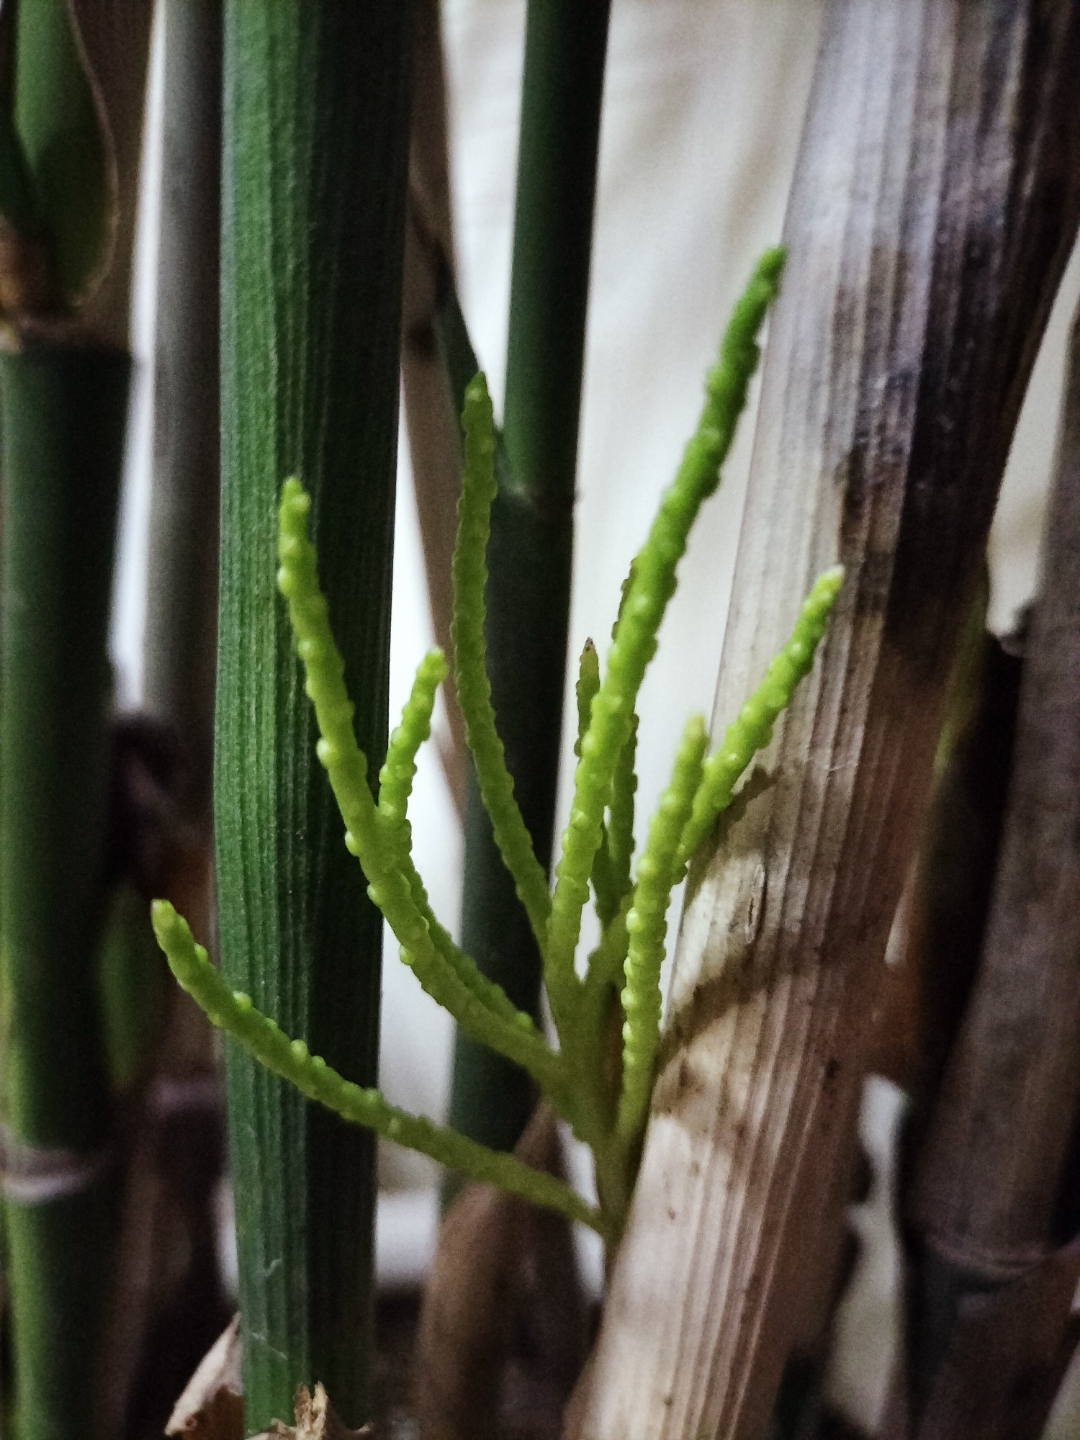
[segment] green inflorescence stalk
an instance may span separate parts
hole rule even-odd
[[[381,770],[378,809],[384,824],[395,833],[400,854],[406,858],[411,852],[411,829],[407,817],[407,808],[416,772],[416,756],[421,745],[429,738],[432,713],[437,689],[449,672],[445,658],[440,650],[434,649],[425,656],[417,670],[412,689],[403,711],[401,722],[390,737],[385,761]]]
[[[704,409],[674,482],[665,495],[646,543],[636,557],[601,688],[593,703],[589,729],[582,741],[570,818],[564,835],[549,925],[545,977],[553,1014],[560,1034],[569,1029],[577,990],[573,961],[593,858],[600,842],[603,811],[609,800],[613,775],[629,735],[636,697],[647,666],[656,650],[656,636],[667,604],[674,592],[676,567],[685,550],[689,530],[704,500],[715,490],[759,356],[756,337],[770,303],[778,289],[785,253],[775,248],[764,253],[728,324],[717,365],[708,373]]]
[[[531,1202],[551,1208],[606,1235],[605,1218],[561,1182],[509,1155],[492,1151],[451,1131],[389,1105],[376,1089],[361,1087],[344,1079],[319,1056],[312,1056],[303,1040],[288,1038],[274,1022],[254,1007],[248,995],[231,990],[208,959],[205,949],[195,943],[188,926],[167,901],[158,900],[153,903],[152,916],[156,937],[179,984],[198,1001],[214,1024],[236,1038],[270,1070],[288,1080],[306,1095],[349,1121],[368,1127],[388,1139],[418,1151],[481,1182],[494,1184]]]
[[[591,641],[582,654],[577,688],[579,756],[575,798],[552,906],[506,771],[484,668],[484,555],[494,483],[492,414],[482,375],[466,388],[466,471],[454,568],[458,689],[484,797],[507,864],[538,933],[561,1050],[549,1050],[533,1021],[484,976],[437,922],[412,859],[408,807],[419,746],[428,735],[435,693],[447,670],[438,650],[424,657],[382,769],[378,801],[370,793],[367,762],[354,734],[353,715],[307,528],[311,501],[296,479],[284,483],[279,512],[279,578],[320,733],[316,748],[346,827],[345,845],[361,862],[373,898],[401,943],[402,958],[469,1036],[520,1065],[594,1151],[601,1209],[593,1212],[561,1184],[467,1138],[392,1109],[376,1091],[350,1084],[220,980],[170,907],[156,906],[155,927],[179,979],[223,1026],[275,1072],[340,1114],[460,1170],[588,1223],[614,1241],[624,1221],[652,1086],[661,1015],[659,980],[671,897],[691,854],[732,796],[733,788],[811,664],[843,576],[838,567],[818,578],[789,639],[709,761],[702,719],[689,721],[635,875],[632,866],[637,720],[634,703],[696,511],[714,487],[757,358],[756,331],[779,278],[782,254],[768,252],[737,308],[709,382],[704,415],[647,541],[631,567],[604,677]],[[573,971],[573,950],[589,880],[595,890],[602,934],[583,982]],[[613,1023],[622,1021],[622,1075],[612,1075],[606,1056]]]
[[[634,847],[633,833],[637,779],[635,769],[638,726],[638,716],[634,712],[630,718],[630,730],[615,767],[612,779],[611,797],[603,844],[597,853],[598,857],[606,850],[608,895],[597,894],[597,909],[602,925],[608,924],[631,889],[631,864]],[[596,876],[596,862],[594,858],[594,887]]]
[[[667,912],[675,879],[679,843],[702,779],[702,764],[708,740],[702,717],[692,717],[687,723],[668,787],[651,822],[646,846],[638,866],[631,906],[625,921],[629,940],[622,1003],[625,1019],[623,1030],[623,1079],[616,1128],[622,1142],[630,1144],[642,1129],[652,1086],[653,1066],[659,1038],[661,1011],[660,979],[667,929]]]
[[[579,660],[579,672],[575,690],[578,719],[578,729],[574,749],[575,756],[579,758],[581,741],[589,725],[592,702],[600,687],[600,672],[599,659],[594,642],[587,638]]]
[[[503,746],[497,732],[486,665],[484,588],[487,580],[486,554],[491,522],[491,508],[497,489],[494,465],[495,440],[492,407],[484,375],[478,373],[466,388],[462,421],[465,439],[458,531],[453,560],[454,614],[451,629],[455,653],[455,683],[481,795],[492,824],[494,837],[539,945],[543,944],[551,904],[545,874],[537,860],[532,841],[514,797],[514,784],[506,765]]]
[[[605,824],[602,828],[601,842],[594,857],[591,874],[595,905],[602,930],[608,926],[618,910],[622,892],[613,866],[608,829]],[[600,688],[600,673],[599,658],[592,640],[587,639],[579,661],[579,674],[575,689],[578,723],[574,754],[580,760],[582,741],[590,723],[592,702]],[[625,878],[627,888],[629,883],[629,871],[628,866]]]

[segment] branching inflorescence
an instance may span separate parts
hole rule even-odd
[[[275,1072],[341,1115],[452,1167],[582,1221],[614,1243],[624,1221],[652,1089],[661,1018],[660,977],[671,896],[695,850],[733,798],[734,788],[812,662],[843,575],[838,567],[820,576],[803,607],[791,637],[710,758],[703,719],[690,719],[635,872],[632,865],[638,694],[694,517],[716,486],[759,354],[756,336],[779,281],[784,255],[774,249],[763,257],[727,328],[718,363],[708,375],[703,415],[645,543],[632,564],[603,676],[591,641],[582,653],[577,690],[579,725],[575,790],[552,895],[518,808],[497,731],[485,665],[484,620],[485,557],[495,490],[493,409],[481,374],[467,388],[463,418],[465,448],[458,538],[453,565],[455,680],[480,788],[498,844],[539,944],[559,1049],[551,1049],[531,1019],[483,976],[435,919],[412,858],[408,806],[418,749],[429,733],[434,697],[448,669],[439,650],[425,656],[381,771],[377,801],[371,793],[366,759],[356,744],[341,658],[333,639],[307,528],[310,499],[294,478],[283,486],[279,517],[279,587],[285,598],[320,736],[317,747],[345,826],[344,844],[360,861],[373,900],[385,916],[419,982],[471,1037],[519,1063],[594,1155],[600,1204],[592,1209],[562,1182],[388,1104],[378,1092],[352,1085],[227,986],[169,903],[157,900],[152,910],[156,933],[177,978],[217,1023]],[[574,956],[591,884],[602,934],[583,978],[575,971]],[[622,1072],[613,1079],[604,1060],[611,1024],[622,1026]]]

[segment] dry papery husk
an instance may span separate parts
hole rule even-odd
[[[235,1316],[204,1358],[176,1403],[165,1430],[165,1436],[183,1436],[193,1440],[243,1440],[243,1410],[241,1368],[242,1345],[239,1333],[239,1316]]]
[[[218,1339],[199,1366],[177,1403],[165,1431],[166,1436],[184,1436],[191,1440],[244,1440],[241,1364],[242,1345],[237,1315]],[[316,1384],[313,1396],[304,1386],[298,1391],[295,1404],[294,1426],[275,1419],[268,1430],[254,1436],[251,1440],[369,1440],[373,1433],[369,1425],[357,1430],[349,1429],[337,1416],[322,1384]]]
[[[373,1434],[372,1426],[365,1426],[358,1430],[347,1428],[336,1414],[322,1385],[317,1383],[313,1397],[304,1386],[298,1392],[295,1405],[295,1426],[288,1426],[279,1421],[272,1422],[270,1429],[255,1436],[251,1440],[368,1440]]]

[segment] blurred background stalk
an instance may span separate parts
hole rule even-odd
[[[0,937],[3,959],[4,1114],[10,1152],[6,1158],[5,1211],[15,1361],[17,1432],[21,1440],[89,1434],[98,1358],[96,1342],[105,1302],[114,1232],[111,1140],[112,1110],[94,963],[96,938],[101,923],[111,686],[105,648],[130,361],[122,352],[85,347],[0,355],[0,429],[4,498],[0,731],[5,761],[0,769]]]
[[[229,981],[351,1079],[367,1086],[376,1081],[382,923],[344,846],[333,798],[314,753],[315,725],[275,585],[275,505],[282,480],[296,473],[311,493],[321,579],[356,706],[356,730],[375,777],[385,748],[404,223],[409,124],[410,8],[396,0],[250,3],[230,0],[225,18],[221,394],[222,407],[220,613],[214,795],[221,956]],[[373,1138],[309,1103],[250,1059],[229,1049],[226,1068],[239,1254],[247,1429],[290,1417],[296,1386],[322,1381],[346,1424],[366,1420],[370,1393],[375,1175]]]
[[[212,746],[217,597],[217,529],[219,447],[218,349],[222,0],[162,0],[165,51],[162,174],[154,385],[154,450],[148,552],[149,589],[144,654],[144,707],[171,725],[206,787],[202,799],[208,804]]]
[[[106,835],[109,798],[112,685],[106,647],[113,556],[131,365],[127,351],[126,306],[98,304],[110,275],[127,296],[133,199],[130,182],[141,129],[148,14],[131,16],[105,76],[94,71],[95,45],[73,29],[73,10],[61,0],[23,0],[5,7],[4,182],[0,196],[0,237],[4,254],[0,367],[0,474],[3,486],[0,670],[0,968],[3,1065],[4,1214],[15,1372],[15,1428],[21,1440],[96,1434],[101,1339],[116,1232],[116,1139],[106,1038],[99,995],[98,949],[107,912]],[[99,8],[99,19],[111,25],[126,8],[120,1]]]
[[[551,855],[561,733],[573,544],[573,513],[586,317],[609,0],[532,0],[528,6],[513,252],[504,432],[508,468],[500,467],[499,490],[492,510],[486,632],[494,708],[517,798],[541,863],[547,869]],[[540,977],[539,950],[497,849],[470,764],[466,772],[462,946],[519,1007],[538,1016]],[[463,1133],[498,1149],[511,1149],[523,1131],[536,1097],[524,1072],[458,1033],[456,1041],[449,1122]]]
[[[1054,1251],[1075,1238],[1080,1212],[1076,1197],[1077,1119],[1080,1112],[1080,998],[1076,917],[1080,901],[1080,673],[1080,314],[1072,330],[1057,466],[1044,535],[1041,578],[1025,644],[1014,757],[993,890],[986,907],[977,974],[934,1103],[906,1199],[910,1264],[908,1374],[911,1435],[1037,1439],[1076,1339],[1071,1307],[1080,1263],[1076,1256],[1056,1277]],[[1038,1325],[1023,1316],[1024,1287],[1032,1287]],[[987,1339],[996,1339],[998,1356],[989,1373],[985,1358]],[[981,1320],[984,1331],[974,1345],[970,1333]],[[950,951],[937,955],[943,965],[954,960]],[[996,1296],[1001,1313],[988,1310]]]
[[[157,201],[155,329],[152,344],[153,427],[146,562],[146,618],[142,641],[142,714],[118,719],[115,832],[136,859],[129,882],[116,897],[105,953],[107,1034],[128,1033],[128,1079],[138,1085],[125,1173],[121,1234],[106,1343],[109,1381],[104,1418],[106,1433],[131,1440],[160,1435],[178,1395],[232,1313],[219,1277],[214,1202],[226,1159],[224,1087],[212,1030],[200,1009],[172,983],[148,924],[148,899],[166,894],[187,918],[200,941],[212,945],[211,778],[217,610],[219,407],[218,353],[223,0],[160,0],[155,7],[155,59],[143,178],[151,192],[139,201],[143,215]],[[153,184],[155,155],[160,154],[160,186]]]

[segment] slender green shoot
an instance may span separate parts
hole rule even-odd
[[[705,405],[695,434],[689,442],[675,480],[663,498],[648,539],[636,558],[601,688],[594,701],[589,729],[582,741],[569,822],[564,834],[549,925],[545,976],[552,1012],[561,1037],[571,1027],[575,993],[574,957],[593,859],[600,842],[603,811],[610,797],[613,774],[629,737],[636,698],[647,666],[656,649],[658,629],[676,584],[676,568],[685,550],[689,530],[704,500],[714,492],[760,355],[756,337],[779,286],[785,256],[782,249],[772,249],[763,255],[729,322],[718,361],[707,377]]]
[[[449,672],[445,658],[440,650],[434,648],[424,658],[418,668],[410,695],[403,711],[401,722],[390,737],[385,761],[381,770],[378,807],[383,822],[396,834],[399,851],[404,858],[411,854],[411,829],[407,817],[407,808],[416,772],[416,757],[420,747],[430,736],[431,719],[437,689]]]
[[[742,708],[737,718],[727,729],[722,743],[705,765],[704,776],[679,846],[680,879],[687,863],[718,815],[731,803],[734,788],[756,752],[771,742],[773,723],[790,701],[797,684],[808,672],[825,629],[827,618],[842,585],[844,569],[836,565],[819,576],[804,604],[788,641],[769,666],[764,680]]]
[[[494,1184],[511,1193],[564,1214],[606,1236],[609,1231],[603,1216],[556,1178],[528,1166],[511,1155],[495,1152],[420,1117],[412,1116],[388,1104],[378,1091],[348,1082],[319,1056],[312,1056],[302,1039],[289,1039],[272,1020],[255,1008],[248,995],[231,990],[211,963],[204,948],[196,944],[187,925],[166,900],[154,901],[151,914],[157,939],[180,986],[197,1000],[213,1024],[235,1037],[272,1072],[292,1082],[301,1092],[351,1122],[366,1126],[387,1139],[406,1146],[482,1182]]]
[[[597,910],[603,926],[611,922],[631,888],[631,866],[634,844],[635,797],[638,783],[635,768],[639,718],[634,712],[630,718],[629,734],[620,752],[612,779],[612,790],[604,844],[598,854],[606,847],[609,891],[607,895],[597,894]],[[594,859],[594,886],[596,867]]]
[[[652,820],[644,852],[638,866],[632,901],[625,923],[629,940],[622,1003],[625,1019],[623,1030],[623,1080],[616,1127],[619,1139],[631,1144],[643,1126],[652,1087],[653,1066],[659,1039],[661,1011],[660,972],[665,950],[668,908],[675,880],[679,843],[701,782],[707,735],[702,717],[691,717],[686,726],[669,785]]]
[[[579,672],[575,690],[578,719],[578,728],[574,748],[574,755],[580,759],[581,741],[589,725],[592,702],[600,687],[600,670],[599,657],[592,639],[586,639],[579,661]]]
[[[621,891],[612,864],[609,836],[606,825],[602,829],[601,842],[594,857],[591,874],[596,910],[602,929],[609,925],[618,910]],[[578,718],[578,728],[574,748],[574,755],[580,760],[581,743],[590,723],[592,702],[600,688],[600,670],[599,659],[593,640],[587,639],[579,663],[579,674],[575,689]]]

